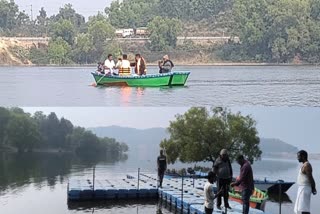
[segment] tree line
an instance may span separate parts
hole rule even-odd
[[[41,111],[36,112],[32,115],[23,111],[23,109],[17,108],[11,108],[9,109],[1,107],[0,110],[0,150],[16,150],[20,152],[39,150],[53,150],[65,152],[69,152],[81,155],[102,155],[106,154],[121,155],[128,150],[128,146],[124,143],[117,142],[115,139],[106,137],[100,138],[84,128],[75,126],[68,120],[64,118],[59,119],[53,112],[48,115],[43,114]]]
[[[29,58],[36,64],[94,63],[98,60],[104,60],[106,53],[112,53],[119,56],[123,51],[123,47],[113,39],[116,28],[130,28],[147,27],[150,34],[150,42],[145,48],[150,51],[170,51],[175,50],[177,43],[177,36],[183,32],[183,26],[187,26],[191,22],[207,22],[209,26],[214,26],[221,16],[224,21],[223,24],[229,34],[240,38],[240,42],[235,43],[231,41],[227,44],[208,49],[208,51],[215,52],[220,59],[234,61],[277,62],[279,63],[302,62],[318,63],[320,59],[320,0],[203,0],[174,0],[170,1],[160,0],[133,0],[113,1],[110,6],[105,8],[104,12],[91,17],[86,21],[84,17],[73,9],[70,3],[60,8],[59,13],[48,17],[44,8],[39,11],[39,15],[33,20],[23,11],[19,11],[18,7],[13,0],[0,0],[0,35],[13,36],[48,36],[52,38],[47,48],[31,48]]]
[[[233,5],[232,10],[232,28],[233,34],[239,36],[241,44],[230,44],[223,47],[222,58],[238,61],[245,60],[251,60],[261,62],[276,62],[280,63],[301,62],[320,63],[320,0],[236,0]]]

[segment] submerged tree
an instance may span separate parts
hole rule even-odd
[[[221,149],[225,148],[229,150],[229,154],[232,161],[238,154],[243,154],[252,162],[256,159],[260,158],[262,152],[260,151],[259,146],[260,139],[257,135],[256,124],[255,120],[248,116],[244,116],[239,112],[235,114],[231,113],[229,110],[221,108],[215,108],[210,111],[203,107],[193,107],[184,114],[182,115],[177,115],[175,121],[171,121],[168,130],[170,134],[170,139],[165,139],[160,143],[161,148],[165,149],[170,163],[173,163],[178,160],[185,162],[189,162],[210,161],[214,162]]]

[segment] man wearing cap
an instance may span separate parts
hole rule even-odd
[[[163,57],[163,61],[159,61],[158,63],[160,71],[159,69],[159,73],[166,73],[171,72],[171,71],[174,66],[173,62],[170,60],[168,55],[164,55]]]
[[[219,156],[215,161],[213,168],[213,171],[217,174],[218,180],[217,184],[218,188],[219,191],[223,191],[224,205],[226,208],[231,209],[231,208],[228,201],[229,197],[229,186],[232,180],[233,172],[230,160],[226,149],[222,149]],[[217,208],[221,210],[221,203],[222,205],[221,197],[220,195],[217,199]]]

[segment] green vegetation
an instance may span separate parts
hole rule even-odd
[[[33,20],[24,12],[19,10],[14,0],[0,0],[0,36],[51,36],[49,47],[38,47],[39,51],[30,48],[29,58],[35,63],[50,63],[55,64],[78,63],[93,63],[105,58],[106,53],[120,54],[124,52],[140,52],[144,51],[150,55],[155,52],[174,52],[177,47],[177,36],[204,36],[201,31],[198,35],[194,30],[200,31],[205,25],[207,35],[215,31],[221,36],[221,32],[231,35],[230,41],[226,44],[209,44],[210,48],[195,45],[191,48],[198,50],[200,56],[206,55],[222,61],[245,62],[301,63],[299,62],[320,63],[320,0],[192,0],[174,0],[170,1],[158,0],[114,0],[110,6],[105,8],[105,13],[90,17],[88,21],[74,10],[71,4],[67,4],[59,10],[58,14],[48,17],[44,7],[39,11],[39,15]],[[128,44],[120,45],[115,40],[115,28],[137,28],[139,27],[147,27],[150,34],[150,43],[142,47],[137,45],[130,50]],[[177,49],[188,51],[189,45],[187,44]],[[232,40],[232,36],[240,38],[240,42]],[[178,51],[175,55],[182,55]]]
[[[224,57],[231,59],[237,56],[236,60],[249,60],[273,62],[290,62],[294,61],[319,62],[320,56],[320,24],[319,20],[320,8],[320,0],[236,0],[233,6],[233,33],[240,37],[241,45],[235,44],[228,45],[224,50]]]
[[[239,113],[234,114],[225,109],[219,108],[215,108],[209,111],[204,107],[193,107],[184,114],[182,115],[177,115],[175,121],[171,121],[168,130],[170,134],[169,139],[164,139],[160,144],[161,147],[166,150],[169,163],[173,163],[177,160],[184,162],[215,161],[219,154],[220,150],[224,148],[228,149],[231,160],[233,160],[240,153],[246,156],[252,163],[254,159],[260,158],[262,152],[259,147],[260,140],[255,126],[256,122],[249,116],[243,116]]]
[[[13,109],[0,108],[0,150],[16,150],[20,152],[37,150],[44,151],[60,151],[73,153],[81,155],[88,155],[92,156],[110,154],[114,156],[121,156],[123,152],[128,151],[128,146],[124,143],[118,143],[115,139],[106,137],[100,138],[98,137],[90,131],[80,127],[74,127],[70,121],[64,118],[58,119],[55,113],[50,113],[49,115],[45,115],[41,112],[37,112],[33,115],[26,113],[20,108],[11,108]]]
[[[148,28],[150,32],[150,40],[151,44],[150,45],[152,50],[156,51],[167,50],[174,48],[176,48],[177,38],[178,35],[181,31],[181,24],[179,20],[177,19],[172,19],[157,17],[156,17],[148,24]]]

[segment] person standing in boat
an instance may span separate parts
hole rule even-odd
[[[308,154],[305,150],[300,150],[297,154],[297,158],[300,163],[302,163],[302,165],[299,171],[297,180],[298,188],[297,196],[295,204],[294,211],[297,214],[310,214],[311,192],[314,196],[317,193],[316,188],[315,182],[312,173],[312,167],[308,160]]]
[[[158,176],[159,180],[159,185],[162,189],[162,184],[164,175],[167,168],[167,161],[166,157],[163,153],[163,150],[160,150],[160,154],[157,159]]]
[[[106,60],[105,59],[104,68],[106,73],[111,75],[112,74],[116,73],[114,72],[115,66],[115,62],[114,62],[112,54],[108,54],[108,56]]]
[[[253,170],[252,169],[251,165],[247,159],[246,161],[243,155],[239,155],[237,158],[237,161],[240,166],[240,173],[239,177],[236,181],[231,183],[231,187],[238,186],[240,186],[239,187],[241,191],[243,206],[243,214],[247,214],[249,213],[250,203],[250,198],[254,190]]]
[[[119,64],[117,63],[118,66],[117,67],[119,70],[119,75],[122,76],[131,75],[131,69],[130,62],[127,58],[127,55],[125,54],[123,54],[121,62]]]
[[[204,204],[205,214],[212,214],[214,209],[214,199],[219,196],[222,192],[222,190],[220,190],[215,196],[214,194],[213,187],[213,183],[216,182],[216,175],[214,172],[210,171],[207,178],[208,180],[205,185],[204,188],[204,197],[205,201]]]
[[[142,75],[146,75],[146,63],[143,57],[142,58],[140,54],[136,54],[135,57],[135,62],[136,60],[135,67],[135,72],[136,74],[141,76]]]
[[[159,73],[168,73],[172,71],[172,69],[174,66],[173,62],[170,60],[168,55],[164,55],[163,58],[163,60],[158,62],[159,70],[160,68]]]
[[[228,153],[226,149],[222,149],[219,156],[215,161],[213,168],[214,173],[216,174],[218,178],[217,185],[219,190],[225,190],[223,196],[221,197],[218,197],[217,202],[217,209],[221,209],[222,199],[220,198],[224,197],[224,206],[229,209],[231,209],[231,208],[228,201],[229,197],[229,186],[232,180],[233,174],[233,172],[230,159],[229,158]]]

